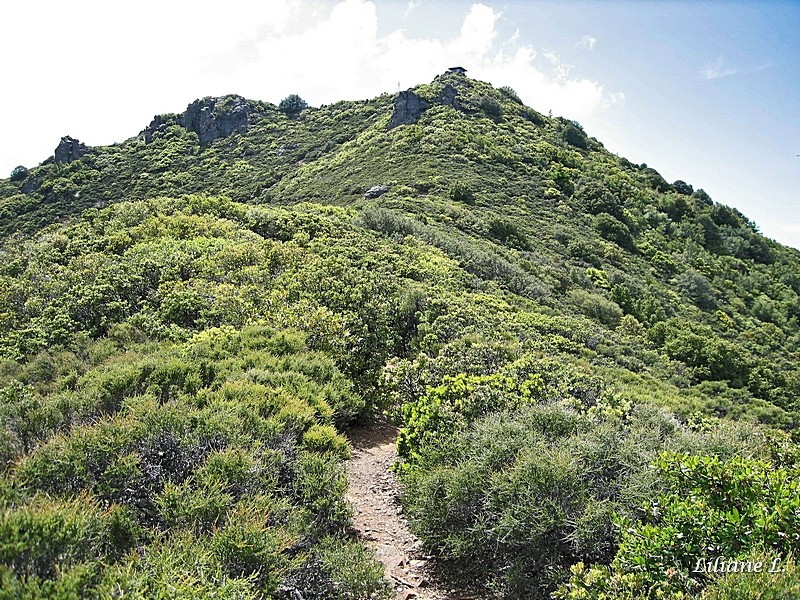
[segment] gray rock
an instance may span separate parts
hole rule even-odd
[[[395,100],[393,113],[388,128],[389,130],[401,125],[417,123],[424,112],[432,106],[431,103],[421,98],[409,89],[398,94]],[[443,105],[452,106],[459,111],[463,109],[457,98],[457,89],[448,82],[442,91],[433,101],[433,105]],[[448,76],[440,76],[442,81]]]
[[[177,118],[173,115],[156,115],[148,126],[138,135],[138,139],[147,143],[151,143],[156,133],[163,133],[170,124],[177,124]]]
[[[457,91],[451,84],[447,84],[441,94],[436,98],[435,102],[438,104],[452,106],[458,110],[461,110],[461,106],[457,99]]]
[[[257,121],[262,114],[256,103],[249,102],[243,97],[236,95],[229,95],[221,97],[208,97],[197,100],[190,104],[185,112],[179,115],[160,115],[155,117],[148,127],[139,134],[139,138],[147,143],[151,142],[155,134],[166,130],[169,125],[176,124],[181,126],[190,131],[197,133],[201,145],[205,146],[218,139],[228,137],[235,133],[245,133],[251,125]]]
[[[33,177],[26,180],[21,187],[21,191],[25,194],[30,194],[36,192],[41,186],[41,182],[37,178]]]
[[[197,132],[201,145],[207,145],[217,139],[227,137],[235,133],[243,133],[247,131],[250,121],[252,110],[247,101],[242,96],[229,96],[221,98],[205,98],[190,104],[185,113],[179,117],[179,123],[184,126],[187,130]]]
[[[54,162],[62,164],[68,164],[78,159],[89,152],[90,148],[78,140],[68,136],[64,136],[55,150],[54,155]]]
[[[366,199],[373,199],[381,196],[386,193],[390,190],[389,186],[385,185],[377,185],[370,188],[363,194]]]
[[[400,92],[395,100],[394,110],[388,129],[392,129],[400,125],[416,123],[420,119],[422,114],[432,105],[418,96],[411,90]]]

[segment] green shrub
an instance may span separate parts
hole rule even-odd
[[[573,123],[568,123],[562,131],[562,139],[569,144],[580,149],[587,149],[589,144],[587,137],[581,127]]]
[[[213,597],[223,600],[255,600],[264,596],[257,588],[258,577],[255,573],[248,576],[232,577],[219,558],[219,554],[207,538],[199,538],[187,532],[157,539],[148,545],[148,551],[142,554],[132,553],[118,564],[109,566],[104,572],[95,592],[98,598],[131,598],[137,600],[144,600],[152,598],[170,598],[176,600],[190,600]]]
[[[27,177],[29,170],[25,166],[19,165],[12,170],[10,176],[10,181],[17,182],[21,181]]]
[[[334,534],[344,532],[350,522],[351,510],[344,497],[347,487],[346,472],[338,459],[329,455],[303,454],[295,466],[295,479],[293,483],[293,495],[297,502],[308,511],[313,524],[311,530],[314,536],[321,536],[327,533]]]
[[[470,581],[481,583],[508,597],[541,597],[567,576],[569,566],[580,560],[609,562],[616,551],[613,511],[630,512],[648,495],[648,462],[672,437],[680,437],[681,431],[659,411],[632,409],[600,402],[583,414],[559,404],[529,406],[517,412],[498,412],[474,421],[471,426],[440,432],[418,448],[416,460],[403,470],[403,501],[413,529],[429,549],[463,565]]]
[[[281,112],[293,117],[298,115],[309,106],[306,101],[296,94],[291,94],[280,101],[278,107]]]
[[[63,502],[36,497],[31,504],[0,512],[0,562],[7,566],[19,579],[28,576],[44,579],[55,579],[60,572],[85,562],[101,561],[105,559],[114,560],[122,556],[137,543],[142,531],[127,509],[117,506],[104,510],[86,496]]]
[[[251,580],[260,591],[267,594],[274,594],[291,565],[290,548],[296,540],[283,530],[268,525],[271,516],[268,512],[261,515],[257,514],[241,514],[214,535],[210,545],[221,564],[230,577]]]
[[[303,435],[303,445],[305,450],[322,454],[329,453],[340,458],[345,459],[349,457],[349,446],[346,438],[336,432],[335,428],[329,425],[319,425],[317,424],[310,427]]]
[[[485,95],[480,98],[479,103],[480,108],[486,115],[495,120],[499,120],[502,116],[502,106],[498,100],[491,96]]]
[[[607,240],[615,243],[621,247],[628,250],[634,250],[633,238],[630,231],[626,225],[613,216],[607,213],[598,213],[591,223],[600,236]]]
[[[448,190],[448,197],[454,201],[469,204],[473,204],[475,199],[472,191],[469,185],[462,181],[455,181],[450,186]]]
[[[155,501],[159,508],[161,518],[167,527],[171,529],[188,529],[200,532],[208,532],[215,528],[224,518],[234,501],[232,496],[224,492],[221,484],[214,482],[199,488],[188,481],[180,484],[167,482]]]
[[[714,577],[702,595],[702,600],[737,600],[747,598],[763,600],[787,600],[800,597],[800,574],[793,556],[783,556],[758,550],[744,558],[745,561],[760,562],[764,565],[760,572],[731,573],[718,575]]]
[[[292,600],[300,594],[306,600],[387,600],[395,595],[388,580],[384,578],[384,567],[372,559],[371,553],[363,544],[354,542],[343,542],[333,537],[325,537],[320,542],[315,553],[300,565],[294,568],[285,578],[278,593],[275,597],[279,600]]]
[[[624,313],[616,303],[600,295],[589,292],[585,290],[571,290],[569,294],[569,298],[578,308],[585,315],[600,322],[612,327],[616,327],[619,323]]]
[[[327,537],[320,541],[317,556],[322,568],[329,576],[336,592],[335,598],[343,600],[348,599],[378,600],[382,598],[391,598],[393,594],[390,584],[384,577],[384,567],[373,559],[371,551],[362,543],[350,542],[343,542],[333,537]]]
[[[800,548],[800,480],[796,471],[777,468],[766,462],[737,457],[722,461],[719,457],[695,456],[666,453],[654,463],[664,483],[665,492],[648,504],[646,521],[637,525],[624,520],[620,526],[624,532],[614,568],[639,575],[642,590],[668,579],[668,571],[673,570],[678,574],[669,579],[670,586],[688,593],[696,592],[703,581],[704,573],[694,573],[698,559],[710,557],[744,558],[753,548],[766,548],[778,553],[795,552]]]

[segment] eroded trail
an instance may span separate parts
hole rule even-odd
[[[348,432],[354,454],[347,465],[350,485],[347,498],[354,508],[354,526],[360,538],[375,550],[377,559],[386,566],[386,576],[392,581],[398,600],[449,600],[462,597],[438,588],[429,572],[426,559],[421,554],[419,541],[409,530],[398,501],[398,487],[396,477],[390,468],[396,458],[395,440],[397,436],[397,429],[387,424],[380,423]]]

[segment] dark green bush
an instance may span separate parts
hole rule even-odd
[[[474,195],[469,186],[465,183],[461,181],[456,181],[451,184],[448,191],[448,196],[453,200],[459,202],[463,202],[467,204],[474,204]]]
[[[502,117],[502,107],[499,101],[493,97],[488,95],[480,97],[479,106],[484,113],[491,118],[497,120]]]
[[[588,149],[589,144],[587,136],[580,126],[577,126],[572,123],[568,123],[563,129],[561,134],[564,141],[573,146],[582,149]]]
[[[19,165],[12,170],[10,176],[10,181],[14,182],[18,182],[26,178],[28,174],[29,170],[25,166]]]
[[[296,94],[291,94],[279,102],[278,107],[280,111],[290,116],[295,117],[308,107],[308,103]]]
[[[600,213],[595,216],[592,223],[593,227],[601,237],[615,243],[621,247],[628,250],[634,250],[633,238],[629,229],[626,225],[608,213]]]

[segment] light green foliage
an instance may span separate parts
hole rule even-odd
[[[761,561],[765,572],[760,575],[747,573],[719,578],[702,597],[763,597],[750,595],[732,596],[736,591],[757,590],[755,581],[743,581],[751,577],[765,586],[764,594],[784,594],[776,597],[790,597],[789,588],[797,586],[796,575],[768,574],[774,559],[782,570],[789,563],[789,573],[795,572],[788,553],[795,553],[800,545],[800,495],[796,466],[783,467],[779,456],[777,463],[735,456],[722,459],[717,456],[691,456],[670,452],[661,455],[655,462],[662,494],[644,504],[646,515],[637,523],[626,517],[620,518],[621,544],[610,568],[575,569],[569,584],[561,588],[559,598],[577,598],[630,597],[690,597],[701,591],[711,576],[705,567],[719,557],[728,562],[735,560]]]
[[[608,563],[617,551],[615,513],[637,518],[639,508],[657,482],[649,465],[663,448],[708,447],[719,442],[690,432],[665,412],[649,406],[635,406],[603,397],[590,403],[559,400],[551,404],[528,405],[517,411],[488,414],[467,426],[436,430],[404,466],[405,504],[415,530],[431,550],[465,565],[465,576],[510,598],[540,597],[568,574],[569,565],[579,561]],[[730,433],[723,433],[719,451],[729,454],[754,445],[755,440],[743,443]],[[638,548],[631,550],[631,556],[639,556]]]
[[[113,584],[148,596],[181,577],[180,597],[190,597],[214,589],[229,590],[232,598],[277,590],[284,577],[306,564],[289,550],[296,543],[312,546],[326,531],[343,538],[351,515],[343,499],[346,483],[341,463],[348,450],[347,442],[330,424],[341,415],[326,400],[335,397],[337,409],[353,415],[349,402],[359,402],[339,381],[343,377],[329,357],[306,349],[305,336],[295,331],[278,332],[259,324],[239,330],[229,327],[205,330],[181,345],[161,348],[160,353],[90,370],[76,384],[76,391],[97,404],[86,403],[73,419],[87,421],[83,426],[55,425],[65,431],[53,436],[53,429],[38,434],[35,447],[22,447],[10,480],[34,498],[11,500],[19,505],[6,509],[0,532],[0,560],[11,569],[2,573],[11,586],[34,591],[36,585],[64,587],[89,568],[93,576],[78,581],[86,596]],[[196,536],[192,550],[179,550],[155,534],[154,526],[172,536]],[[368,557],[362,557],[362,586],[374,585],[377,577]],[[149,548],[145,562],[124,555],[137,543]],[[204,564],[206,569],[183,579],[184,560]],[[37,492],[65,498],[61,504],[43,501]],[[111,506],[106,514],[93,506]],[[17,385],[15,394],[30,393]],[[35,579],[22,579],[29,572]]]
[[[782,556],[760,550],[752,553],[744,558],[753,562],[761,561],[764,565],[760,573],[737,573],[717,576],[702,596],[703,600],[736,600],[740,598],[757,598],[761,600],[784,600],[800,596],[800,574],[793,556]]]

